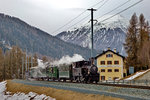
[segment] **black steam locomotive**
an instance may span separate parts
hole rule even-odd
[[[35,68],[31,69],[30,72],[30,76],[31,78],[35,78],[39,80],[39,79],[46,80],[46,79],[49,80],[65,81],[69,80],[70,81],[76,82],[91,83],[95,82],[96,84],[99,80],[99,75],[97,66],[96,66],[93,64],[91,64],[91,61],[77,61],[79,62],[74,62],[71,64],[62,64],[57,66],[53,66],[49,65],[44,69],[42,68],[38,69],[38,72],[36,68],[36,71]],[[39,73],[36,73],[37,72]]]
[[[92,62],[88,61],[80,61],[78,62],[74,62],[72,65],[72,73],[73,75],[72,76],[74,81],[81,82],[86,82],[84,83],[91,82],[89,83],[96,82],[96,84],[99,80],[99,75],[97,66],[96,66],[90,63]]]

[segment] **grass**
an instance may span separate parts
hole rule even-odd
[[[14,93],[21,92],[26,93],[26,94],[30,92],[34,92],[40,94],[44,94],[53,98],[56,98],[56,100],[123,100],[119,98],[116,98],[108,96],[101,95],[91,94],[87,94],[75,92],[67,90],[64,90],[52,88],[43,87],[35,86],[26,85],[18,83],[13,82],[10,80],[8,80],[7,83],[6,88],[7,86],[7,91]]]

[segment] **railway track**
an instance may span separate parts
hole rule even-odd
[[[84,85],[85,84],[98,85],[111,86],[116,87],[129,88],[133,88],[142,89],[146,89],[150,90],[150,86],[134,85],[125,84],[117,83],[119,84],[115,83],[111,82],[113,83],[103,83],[105,82],[101,83],[103,82],[95,83],[85,83],[77,82],[65,81],[67,82],[61,81],[51,81],[53,80],[47,82],[55,82],[66,83],[70,83],[77,84],[75,83],[79,84],[83,84]]]
[[[20,83],[27,85],[40,86],[45,87],[49,87],[58,89],[69,90],[81,93],[96,94],[98,94],[108,96],[120,98],[127,100],[150,100],[149,97],[150,99],[150,90],[148,86],[148,88],[144,86],[145,87],[133,86],[129,85],[131,86],[121,84],[117,85],[119,84],[111,84],[97,83],[99,84],[91,83],[78,83],[72,82],[66,81],[68,82],[48,81],[40,81],[18,80],[12,80],[13,82]],[[117,87],[121,87],[122,88],[117,88]]]
[[[102,83],[97,83],[100,85],[104,85],[117,87],[121,87],[128,88],[132,88],[145,89],[149,89],[150,91],[150,86],[146,86],[134,85],[122,84],[114,84]]]

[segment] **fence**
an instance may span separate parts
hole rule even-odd
[[[150,80],[115,80],[111,81],[105,80],[107,81],[99,81],[99,83],[104,84],[120,84],[133,85],[147,86],[150,86]]]

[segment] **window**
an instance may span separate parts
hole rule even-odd
[[[108,69],[108,72],[112,72],[112,69]]]
[[[101,65],[105,65],[105,61],[101,61]]]
[[[114,72],[119,72],[119,69],[114,69]]]
[[[105,69],[101,69],[101,72],[105,72]]]
[[[107,61],[107,64],[110,65],[112,64],[112,61]]]
[[[113,57],[113,54],[107,54],[106,57]]]
[[[105,80],[105,76],[101,76],[101,80]]]
[[[119,63],[119,61],[114,61],[114,64],[118,65]]]

